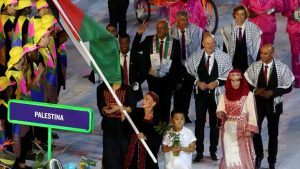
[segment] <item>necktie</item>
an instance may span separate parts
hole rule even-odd
[[[206,69],[209,73],[209,60],[211,56],[209,56],[208,55],[207,60],[205,64]]]
[[[124,55],[123,70],[123,84],[128,85],[129,84],[128,81],[128,75],[127,60],[127,55]]]
[[[239,28],[239,32],[238,39],[240,42],[242,39],[242,28]]]
[[[266,84],[268,83],[268,67],[269,66],[265,65],[264,74],[264,76]]]
[[[186,58],[185,41],[185,33],[184,35],[185,31],[183,31],[185,30],[181,31],[182,35],[181,40],[181,54],[182,60],[185,60]]]
[[[160,41],[160,60],[162,60],[163,56],[163,45],[164,41]]]

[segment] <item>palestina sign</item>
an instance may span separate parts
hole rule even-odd
[[[8,118],[9,122],[18,124],[22,124],[26,125],[43,127],[55,129],[65,130],[77,132],[88,133],[92,131],[93,127],[92,123],[93,121],[93,113],[92,109],[88,108],[71,106],[45,103],[29,101],[19,100],[10,100],[8,110]]]
[[[8,106],[8,121],[12,123],[19,124],[34,126],[43,127],[48,128],[48,160],[52,159],[52,145],[51,147],[52,139],[52,129],[57,129],[85,133],[90,133],[93,129],[93,113],[92,109],[88,108],[72,106],[45,103],[21,100],[10,100]]]

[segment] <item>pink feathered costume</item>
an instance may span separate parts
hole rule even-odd
[[[250,21],[256,24],[262,31],[263,32],[262,37],[262,45],[265,44],[269,43],[274,44],[275,35],[276,29],[276,21],[274,13],[270,14],[267,14],[270,9],[274,8],[276,13],[278,12],[282,12],[284,9],[283,1],[281,0],[242,0],[241,4],[245,6],[248,10],[252,10],[255,14],[259,15],[253,18],[249,18],[249,22]]]
[[[300,88],[300,63],[299,59],[300,55],[300,22],[295,21],[294,16],[293,18],[293,13],[296,9],[300,7],[300,0],[285,0],[285,10],[282,14],[288,18],[287,22],[287,26],[286,30],[289,35],[290,43],[291,47],[292,59],[291,57],[292,65],[292,72],[294,73],[295,79],[295,87],[296,87]]]
[[[187,2],[185,3],[181,2],[181,0],[179,0],[175,3],[171,4],[170,11],[170,23],[171,27],[175,22],[176,24],[176,13],[181,10],[186,10],[189,14],[189,22],[194,24],[205,30],[205,29],[207,22],[207,18],[204,10],[201,3],[201,0],[187,0]]]

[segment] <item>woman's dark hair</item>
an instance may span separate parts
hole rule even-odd
[[[35,76],[34,69],[33,61],[31,60],[28,53],[25,54],[25,55],[27,62],[27,64],[29,64],[30,71],[32,72],[31,75],[31,77],[29,78],[34,79]]]
[[[13,24],[13,28],[15,28],[17,23],[20,16],[24,15],[28,15],[28,11],[30,7],[31,8],[31,6],[29,7],[25,7],[25,8],[18,10],[16,10],[15,19]]]
[[[34,67],[34,63],[33,65],[34,61],[30,59],[28,51],[24,56],[25,56],[27,63],[29,66],[30,70],[32,73],[31,72],[31,77],[29,78],[34,79],[35,78]]]
[[[234,16],[237,12],[241,10],[245,12],[245,18],[246,20],[248,16],[247,11],[247,9],[242,5],[238,5],[240,6],[236,6],[233,10],[233,11],[232,15],[234,19],[236,17]]]
[[[4,3],[1,7],[1,15],[3,12],[5,7]]]

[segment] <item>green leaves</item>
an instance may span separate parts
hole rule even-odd
[[[167,131],[171,129],[171,125],[170,127],[169,124],[165,122],[160,121],[159,124],[154,126],[155,131],[160,135],[164,135]]]
[[[96,165],[96,161],[89,159],[88,159],[83,156],[80,158],[82,158],[82,162],[83,162],[89,166],[91,166],[95,167]]]
[[[46,166],[45,161],[46,161],[45,158],[45,153],[41,152],[43,151],[38,151],[40,152],[36,153],[35,160],[33,166],[33,168],[38,169],[38,168],[42,168]]]
[[[179,132],[178,134],[173,131],[174,132],[169,132],[169,138],[172,143],[173,141],[173,146],[180,146],[180,136],[179,138],[180,134]]]

